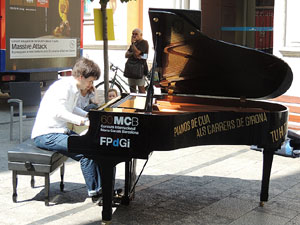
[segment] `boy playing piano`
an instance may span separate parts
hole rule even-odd
[[[34,141],[37,147],[53,151],[56,151],[80,162],[81,169],[87,186],[88,194],[94,202],[100,197],[101,191],[100,170],[98,165],[92,160],[85,157],[81,154],[71,153],[68,152],[68,137],[71,135],[78,135],[74,132],[69,130],[67,126],[68,123],[72,123],[78,125],[87,125],[89,121],[87,117],[88,112],[85,111],[76,106],[76,104],[81,90],[89,90],[93,85],[93,81],[98,79],[100,76],[100,69],[98,65],[89,59],[81,58],[76,63],[73,68],[71,77],[63,78],[53,83],[46,92],[41,102],[32,132],[31,137]]]

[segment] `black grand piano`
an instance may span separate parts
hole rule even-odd
[[[103,204],[102,219],[108,221],[112,219],[112,205],[113,183],[112,179],[113,167],[121,162],[129,162],[133,159],[147,159],[152,151],[166,151],[200,145],[256,145],[264,149],[263,154],[263,173],[260,200],[262,203],[268,200],[269,183],[274,151],[279,149],[287,134],[288,109],[283,105],[271,103],[263,100],[270,98],[274,98],[286,92],[292,83],[293,76],[290,67],[283,61],[275,56],[251,49],[212,39],[206,36],[200,31],[201,11],[166,9],[157,9],[151,8],[149,12],[155,50],[150,86],[146,95],[127,94],[103,107],[89,113],[90,125],[86,135],[69,137],[69,148],[71,152],[83,153],[100,163],[102,175]],[[153,85],[161,88],[161,95],[153,94]]]

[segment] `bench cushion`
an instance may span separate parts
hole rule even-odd
[[[29,139],[24,142],[18,145],[12,149],[8,151],[8,169],[11,170],[27,171],[44,172],[49,173],[53,171],[64,162],[69,158],[57,152],[55,152],[41,149],[36,147],[32,139]],[[27,165],[24,164],[27,163]]]

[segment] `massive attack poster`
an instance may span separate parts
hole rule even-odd
[[[61,68],[71,68],[80,54],[81,22],[81,1],[77,0],[6,0],[6,70],[19,70],[19,71],[31,69],[39,71]]]

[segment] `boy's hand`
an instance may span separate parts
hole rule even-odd
[[[88,90],[87,88],[87,93],[91,93],[95,92],[95,88],[96,89],[94,86],[95,85],[91,86]]]
[[[94,85],[90,88],[90,92],[95,92],[96,89]]]
[[[89,126],[90,122],[88,118],[85,118],[85,119],[81,121],[80,126]]]

